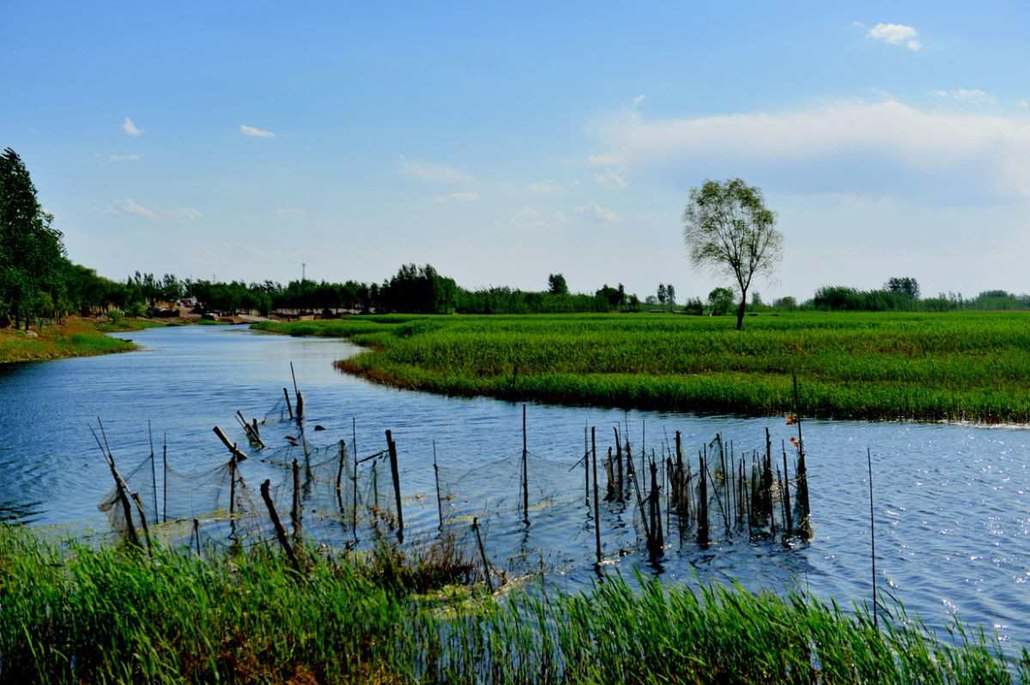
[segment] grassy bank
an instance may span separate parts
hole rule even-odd
[[[463,593],[413,594],[386,565],[369,557],[311,555],[300,577],[276,555],[259,549],[235,555],[215,554],[203,560],[190,554],[159,551],[152,560],[144,554],[109,548],[50,547],[23,529],[0,528],[0,680],[7,682],[507,682],[656,682],[1011,683],[1018,665],[1004,662],[993,645],[960,636],[948,647],[914,623],[888,620],[876,630],[865,613],[854,615],[809,598],[751,594],[739,589],[712,588],[698,592],[648,581],[636,592],[621,580],[607,580],[590,593],[575,595],[516,592],[498,600],[482,594],[473,602]],[[1030,679],[1030,656],[1023,652],[1021,676]]]
[[[762,414],[788,411],[792,407],[791,374],[796,373],[801,381],[801,409],[810,416],[875,419],[966,420],[990,423],[1030,422],[1030,316],[1022,313],[959,312],[938,314],[802,313],[748,317],[746,331],[734,331],[732,318],[653,314],[619,315],[361,317],[339,320],[257,324],[263,330],[294,335],[340,336],[373,349],[339,364],[343,370],[394,386],[452,394],[660,409]]]
[[[104,333],[144,328],[149,322],[125,319],[116,324],[98,324],[92,321],[72,318],[59,325],[48,325],[28,336],[24,331],[9,329],[0,329],[0,364],[6,363],[49,360],[68,357],[89,356],[128,351],[136,348],[133,343],[106,335]]]

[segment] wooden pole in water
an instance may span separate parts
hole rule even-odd
[[[390,430],[386,430],[385,434],[387,442],[394,493],[397,512],[398,534],[398,541],[403,543],[404,529],[401,494],[398,461],[396,446],[392,438],[392,434]]]
[[[199,520],[195,518],[193,520],[193,532],[195,537],[196,545],[196,551],[199,558],[201,555],[201,547],[199,533]]]
[[[358,450],[356,440],[356,419],[352,416],[352,448],[353,452],[352,475],[352,494],[353,498],[352,505],[352,532],[355,543],[358,539],[356,529],[358,505]]]
[[[346,446],[345,441],[341,439],[339,442],[339,454],[338,469],[335,481],[335,488],[338,506],[340,510],[341,517],[345,516],[345,507],[342,498],[342,481],[343,473],[346,457]]]
[[[871,560],[872,583],[873,599],[873,612],[874,628],[878,629],[877,588],[876,556],[875,549],[875,526],[874,511],[873,488],[873,476],[871,462],[871,450],[867,447],[867,462],[869,482],[870,524]]]
[[[625,489],[624,480],[624,475],[622,459],[622,449],[618,427],[613,426],[615,440],[617,469],[617,500],[620,504],[624,502],[624,493]]]
[[[523,439],[522,462],[522,485],[524,524],[529,525],[529,515],[528,508],[529,504],[528,491],[528,447],[527,424],[527,407],[524,403],[522,414],[522,435]]]
[[[294,416],[290,399],[287,388],[284,387],[283,390],[284,398],[286,407],[288,411],[289,420],[292,421],[294,420]]]
[[[283,526],[277,513],[270,495],[270,480],[266,479],[260,486],[260,491],[276,533],[277,539],[288,559],[295,570],[299,572],[300,568],[299,564],[293,549],[290,544]],[[195,528],[198,522],[194,520]]]
[[[137,548],[141,547],[132,518],[132,507],[127,492],[127,486],[118,471],[106,437],[106,432],[99,417],[98,421],[103,439],[103,444],[91,425],[90,429],[107,462],[116,486],[117,495],[121,505],[126,524],[126,533],[130,544]]]
[[[162,456],[163,460],[163,505],[162,520],[167,523],[167,511],[168,489],[168,473],[167,450],[167,433],[164,433],[163,444],[163,452]]]
[[[295,541],[299,542],[302,534],[301,505],[300,472],[300,468],[297,459],[292,459],[292,491],[291,514],[291,523],[293,536]]]
[[[478,518],[473,518],[472,528],[475,534],[479,551],[484,569],[484,574],[490,593],[493,594],[494,590],[489,565],[482,540],[480,534],[480,528],[478,522]]]
[[[148,556],[152,556],[152,543],[142,501],[138,494],[134,492],[131,496],[135,504],[141,519],[141,524],[143,529],[147,547]]]
[[[436,492],[437,505],[438,511],[439,528],[442,532],[444,525],[443,513],[442,506],[442,500],[440,486],[439,472],[437,460],[437,452],[435,440],[432,442],[433,448],[433,464]]]
[[[705,457],[699,454],[699,471],[697,525],[697,543],[701,546],[706,548],[710,540],[708,513],[707,468]]]
[[[237,542],[237,532],[235,512],[236,488],[236,467],[237,463],[235,455],[230,460],[229,464],[230,480],[230,497],[229,510],[230,528],[231,530],[230,535],[233,542]]]
[[[151,422],[148,418],[148,437],[150,448],[150,455],[152,478],[153,499],[155,523],[157,523],[159,514],[158,505],[158,495],[156,477],[156,461],[152,431]]]
[[[585,500],[589,509],[590,503],[590,453],[588,433],[588,427],[585,422],[584,429],[584,454],[583,458],[584,464],[585,488]]]
[[[597,475],[596,427],[591,427],[593,487],[593,500],[595,532],[595,547],[597,568],[599,569],[602,562],[602,555],[600,525],[599,508],[599,497]]]
[[[787,457],[785,448],[785,444],[781,440],[781,445],[783,461],[784,477],[783,495],[784,501],[785,536],[789,537],[793,532],[793,528],[790,495],[789,477],[787,467]]]

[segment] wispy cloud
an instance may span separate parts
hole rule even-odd
[[[142,154],[110,154],[106,157],[108,161],[115,162],[138,161],[142,159]]]
[[[914,176],[951,174],[958,187],[988,186],[989,191],[1030,196],[1030,121],[1024,113],[1007,116],[917,108],[892,99],[873,102],[843,101],[806,109],[774,113],[761,112],[672,119],[647,119],[636,113],[620,113],[598,128],[599,135],[607,145],[614,162],[627,169],[669,165],[702,170],[718,167],[737,169],[790,170],[809,168],[818,160],[819,177],[811,182],[818,186],[852,186],[858,170],[877,160],[891,164],[892,173],[907,173]],[[863,164],[845,163],[849,159],[863,159]]]
[[[164,210],[154,209],[143,205],[130,197],[115,203],[111,208],[112,213],[155,221],[166,219],[193,221],[201,218],[202,214],[196,209],[187,207]]]
[[[602,186],[611,189],[624,189],[629,185],[623,173],[612,168],[608,168],[594,175],[595,181]]]
[[[121,126],[122,131],[127,135],[131,137],[139,137],[143,135],[144,131],[136,126],[134,122],[130,117],[126,116]]]
[[[400,170],[402,174],[424,181],[436,183],[449,184],[453,185],[470,183],[475,180],[470,174],[453,166],[428,161],[407,159],[402,157],[400,166]]]
[[[941,89],[933,92],[938,97],[970,104],[992,104],[997,101],[991,94],[984,90],[980,89],[959,88],[947,90]]]
[[[620,216],[614,211],[595,203],[582,205],[575,208],[576,215],[584,216],[601,223],[616,223],[620,220]]]
[[[918,32],[914,27],[902,24],[888,23],[876,23],[866,34],[868,38],[897,46],[903,46],[912,51],[918,51],[923,47],[918,37]]]
[[[528,184],[527,189],[529,192],[539,194],[549,194],[561,192],[563,190],[563,186],[555,181],[547,180],[543,180]]]
[[[275,137],[275,133],[269,130],[245,124],[241,124],[239,128],[241,134],[245,136],[259,138],[264,138],[266,139]]]
[[[439,203],[454,202],[459,202],[464,203],[473,202],[479,199],[479,193],[472,191],[465,191],[463,192],[454,192],[440,195],[435,198],[435,201]]]

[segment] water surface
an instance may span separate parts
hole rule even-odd
[[[309,435],[323,445],[350,434],[354,418],[361,454],[384,447],[383,429],[390,427],[398,444],[409,526],[415,532],[433,528],[432,444],[435,440],[441,465],[456,472],[521,451],[521,406],[493,399],[458,399],[390,389],[335,372],[331,362],[356,351],[351,344],[333,340],[262,335],[240,327],[159,328],[120,336],[138,341],[144,349],[132,353],[0,367],[0,516],[82,532],[108,525],[96,504],[110,487],[110,476],[87,426],[102,416],[116,458],[133,465],[147,455],[147,420],[160,444],[166,434],[171,463],[183,472],[224,463],[226,452],[210,431],[216,422],[238,435],[231,415],[238,409],[248,416],[265,414],[290,384],[289,364],[292,360],[307,401],[309,424],[322,424],[327,431]],[[996,631],[1003,641],[1030,642],[1030,430],[954,425],[807,420],[805,430],[816,537],[809,545],[789,550],[768,544],[718,543],[703,551],[690,544],[672,546],[662,566],[663,578],[687,581],[736,580],[751,588],[808,590],[847,604],[870,596],[868,501],[865,450],[874,450],[878,567],[883,585],[932,626],[944,627],[956,613],[964,622]],[[679,429],[688,448],[696,448],[719,432],[741,449],[761,449],[768,426],[776,443],[792,434],[780,417],[752,418],[529,405],[529,448],[535,456],[572,465],[582,454],[585,422],[607,433],[612,425],[628,423],[632,441],[658,443]],[[567,587],[585,587],[592,583],[593,540],[585,508],[559,523],[542,521],[522,534]],[[615,555],[619,525],[630,526],[626,518],[605,512],[606,554]],[[652,571],[640,553],[631,553],[617,564],[620,572]],[[499,473],[494,487],[517,494],[517,485]],[[514,521],[492,533],[498,539],[521,527]],[[569,471],[569,488],[582,488],[581,472]],[[244,464],[258,476],[260,464]]]

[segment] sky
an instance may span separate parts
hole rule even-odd
[[[492,3],[95,3],[0,0],[0,144],[21,153],[73,259],[116,279],[138,270],[197,278],[265,280],[315,279],[380,281],[406,262],[431,263],[466,287],[502,285],[542,290],[550,273],[563,272],[574,291],[621,282],[642,297],[671,282],[682,300],[730,283],[725,275],[691,266],[683,242],[681,216],[690,190],[707,180],[740,177],[761,188],[784,236],[784,257],[776,272],[755,284],[766,300],[787,294],[804,299],[825,284],[879,287],[889,276],[914,275],[925,292],[1030,291],[1030,6],[1025,3],[889,2]]]

